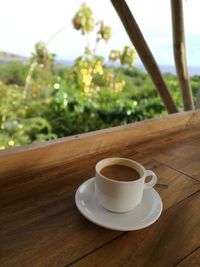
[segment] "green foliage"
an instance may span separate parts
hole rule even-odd
[[[48,108],[42,96],[38,100],[34,97],[28,102],[24,102],[22,96],[23,88],[16,85],[12,85],[7,86],[0,82],[0,104],[1,108],[0,113],[0,149],[3,149],[7,147],[17,146],[34,142],[42,141],[51,139],[57,136],[51,132],[51,126],[46,118],[43,118],[44,109]],[[36,96],[34,91],[33,95]]]
[[[112,33],[111,28],[108,26],[103,24],[105,23],[101,21],[102,22],[100,22],[96,24],[100,24],[100,28],[97,33],[97,40],[102,40],[102,39],[106,41],[107,42],[111,39]]]
[[[111,50],[110,54],[109,55],[109,60],[112,62],[116,62],[118,60],[120,61],[121,65],[128,65],[128,66],[130,69],[132,65],[133,66],[134,63],[136,58],[136,52],[134,48],[133,47],[125,46],[122,52],[118,50]]]
[[[192,77],[191,82],[191,86],[193,90],[193,95],[195,100],[196,100],[198,91],[200,90],[200,75],[196,75]]]
[[[1,81],[6,84],[12,84],[23,85],[27,74],[28,72],[28,66],[22,63],[15,61],[4,64],[0,64],[0,81]]]
[[[121,64],[124,65],[128,65],[130,67],[132,66],[134,61],[135,61],[136,57],[135,49],[131,47],[127,46],[125,46],[121,55],[120,60]]]
[[[88,33],[92,31],[94,28],[94,22],[92,10],[85,4],[82,4],[80,8],[76,13],[72,21],[75,29],[77,30],[81,30],[82,34]]]
[[[81,79],[77,74],[74,74],[74,68],[68,67],[65,68],[61,67],[56,72],[51,73],[41,80],[40,76],[36,77],[35,83],[33,84],[30,98],[23,100],[22,95],[23,91],[23,87],[16,85],[7,85],[1,82],[0,85],[0,129],[0,149],[4,148],[48,140],[54,138],[66,136],[133,122],[156,117],[167,113],[148,74],[142,72],[135,68],[128,69],[120,68],[115,69],[106,67],[102,67],[106,78],[108,75],[108,81],[100,75],[93,80],[94,84],[98,89],[95,94],[88,95],[84,93],[80,81],[75,82],[75,77]],[[182,107],[181,96],[176,76],[168,73],[164,78],[170,87],[173,97],[180,108]],[[110,85],[109,74],[113,80],[112,74],[125,82],[125,85],[121,91],[117,91]],[[195,98],[197,90],[200,86],[200,76],[193,76],[191,82]]]
[[[36,61],[38,65],[39,65],[43,68],[46,68],[50,66],[54,58],[54,55],[48,52],[46,45],[42,42],[37,42],[35,46],[35,51],[32,55],[32,61]]]
[[[133,67],[136,56],[135,48],[126,46],[121,51],[112,49],[109,56],[110,63],[118,61],[121,65],[117,68],[105,66],[105,59],[96,54],[98,44],[102,41],[108,42],[111,37],[111,28],[102,22],[95,22],[93,17],[92,10],[84,4],[76,14],[73,20],[74,29],[81,30],[82,34],[87,34],[92,32],[96,34],[95,44],[92,49],[90,44],[86,45],[84,53],[76,59],[73,67],[62,67],[55,65],[53,61],[54,57],[47,49],[46,45],[41,42],[36,44],[35,49],[30,64],[29,71],[26,65],[20,63],[14,62],[0,66],[0,149],[53,139],[70,135],[143,120],[149,118],[154,118],[167,113],[165,108],[148,74],[145,73]],[[179,108],[182,108],[182,102],[178,82],[176,76],[172,74],[166,74],[164,77]],[[194,98],[196,98],[197,91],[200,87],[200,76],[192,76],[191,81]]]

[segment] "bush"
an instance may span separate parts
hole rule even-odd
[[[150,118],[154,118],[167,113],[158,93],[148,74],[144,73],[133,66],[136,54],[134,48],[126,46],[121,51],[112,49],[108,58],[112,62],[120,62],[120,67],[105,66],[105,59],[100,56],[96,55],[96,49],[99,42],[108,42],[111,37],[111,28],[101,21],[97,22],[94,21],[91,9],[83,4],[80,9],[75,15],[73,22],[75,29],[80,30],[84,34],[93,31],[97,34],[93,50],[90,46],[86,45],[84,54],[76,59],[72,67],[67,67],[59,66],[54,63],[54,55],[49,52],[45,44],[41,42],[37,43],[28,67],[22,63],[14,62],[0,66],[0,126],[1,130],[0,135],[0,149],[27,144],[35,142],[39,142],[51,139],[105,128],[143,120]],[[164,77],[170,89],[172,95],[178,107],[182,109],[182,103],[180,90],[176,76],[172,74],[165,74]],[[195,100],[197,91],[200,87],[200,76],[195,76],[190,79]]]
[[[20,62],[14,61],[6,64],[1,64],[0,67],[0,81],[1,81],[5,84],[9,84],[24,85],[26,77],[28,70],[28,66]]]
[[[32,85],[30,94],[28,99],[23,99],[23,86],[0,83],[0,125],[1,129],[0,136],[0,148],[3,149],[10,146],[15,146],[48,140],[54,138],[66,136],[133,122],[157,117],[163,114],[167,114],[164,106],[148,74],[146,74],[133,68],[129,70],[127,76],[127,70],[122,68],[112,69],[119,78],[125,81],[125,86],[121,91],[117,91],[110,88],[106,82],[101,79],[97,79],[96,84],[101,89],[92,95],[88,96],[76,82],[71,82],[70,76],[73,72],[73,68],[56,67],[56,71],[52,72],[44,78],[36,77]],[[173,96],[180,109],[182,105],[180,92],[176,76],[172,75],[166,75],[165,78],[171,90]],[[195,76],[191,78],[191,82],[195,96],[197,89],[200,88],[200,76]],[[137,72],[137,79],[132,78]],[[109,67],[104,71],[110,71]]]

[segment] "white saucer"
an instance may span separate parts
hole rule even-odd
[[[98,202],[95,196],[95,186],[94,179],[96,178],[91,178],[80,185],[76,193],[75,198],[76,205],[81,214],[89,220],[94,223],[98,225],[109,229],[123,231],[128,231],[141,229],[146,227],[150,225],[156,221],[159,217],[162,211],[163,207],[162,201],[159,194],[153,189],[145,189],[143,194],[143,198],[140,204],[133,210],[129,212],[125,213],[114,213],[107,210],[102,207]]]

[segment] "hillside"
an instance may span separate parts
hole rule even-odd
[[[27,57],[11,53],[3,51],[0,51],[0,64],[8,63],[12,61],[26,62],[28,59]]]

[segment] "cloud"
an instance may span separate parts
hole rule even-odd
[[[45,0],[20,0],[16,1],[10,0],[6,0],[1,2],[1,10],[5,11],[1,13],[0,20],[0,50],[5,50],[25,55],[29,55],[33,50],[35,43],[40,40],[46,40],[55,32],[64,25],[68,25],[68,28],[54,39],[49,46],[49,49],[60,57],[72,59],[81,54],[85,45],[85,40],[80,33],[75,31],[72,26],[71,21],[74,14],[80,6],[82,2],[86,2],[92,9],[97,20],[102,19],[112,27],[113,33],[112,39],[108,45],[102,43],[98,48],[99,53],[106,56],[112,48],[121,49],[125,45],[131,43],[123,26],[115,10],[110,1],[104,0],[99,1],[95,0],[78,0],[74,1],[58,0],[53,0],[49,1]],[[162,64],[171,62],[171,58],[168,53],[171,53],[172,40],[170,0],[156,0],[152,1],[142,0],[126,0],[152,51],[156,56],[158,62]],[[199,53],[197,49],[199,41],[199,25],[197,22],[199,18],[200,1],[190,0],[184,2],[186,42],[190,60],[190,64],[197,63],[198,56],[194,53]]]
[[[147,36],[146,38],[148,42],[154,45],[161,46],[159,45],[166,46],[171,46],[172,44],[172,39],[168,36],[150,35],[152,36]]]

